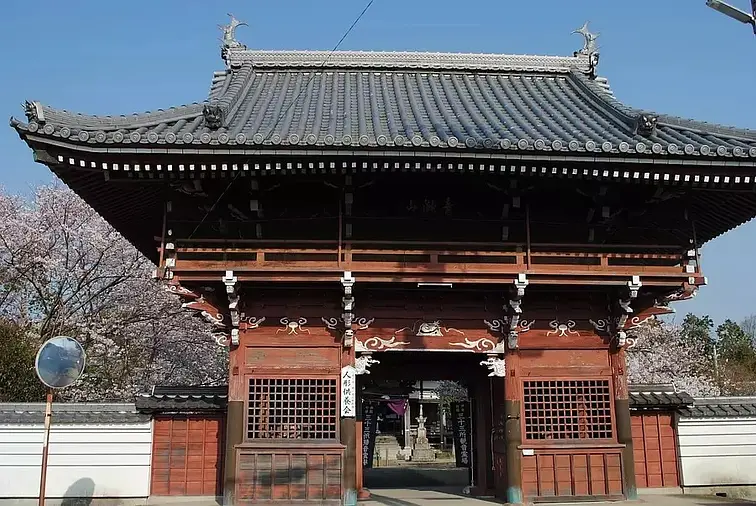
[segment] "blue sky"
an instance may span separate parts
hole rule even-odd
[[[4,0],[0,18],[0,116],[23,116],[20,103],[28,99],[79,112],[98,114],[124,114],[204,100],[213,71],[224,67],[219,55],[219,24],[226,23],[229,11],[251,26],[238,29],[237,37],[249,47],[264,49],[332,49],[365,5],[362,0],[277,0],[273,1],[133,0],[126,2],[35,0]],[[377,0],[339,49],[390,50],[418,50],[569,55],[581,46],[581,37],[570,33],[589,19],[593,31],[600,32],[601,59],[598,73],[608,78],[617,98],[632,106],[733,126],[756,128],[756,38],[748,27],[705,7],[705,0],[636,0],[629,2],[610,0],[483,0],[462,2],[446,0]],[[756,305],[751,288],[756,278],[756,264],[752,251],[756,245],[756,223],[748,223],[703,247],[704,269],[710,283],[695,300],[676,305],[679,319],[687,312],[709,313],[718,323],[727,317],[738,320],[756,312]],[[49,170],[32,162],[31,153],[10,128],[0,128],[0,182],[9,191],[27,193],[34,184],[53,180]],[[747,11],[748,0],[729,0]]]

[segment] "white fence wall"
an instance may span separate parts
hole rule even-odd
[[[53,422],[50,439],[46,495],[50,498],[77,497],[145,497],[149,496],[151,445],[151,422],[105,425],[57,425]],[[16,425],[0,425],[0,498],[38,498],[40,479],[43,432],[43,425],[20,424]]]
[[[683,418],[678,421],[679,452],[682,486],[687,487],[748,486],[756,486],[756,417],[748,418]]]

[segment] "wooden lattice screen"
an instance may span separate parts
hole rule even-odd
[[[529,440],[558,439],[609,439],[613,437],[612,422],[612,409],[610,380],[606,379],[584,380],[532,380],[523,382],[525,430],[525,438]]]
[[[338,414],[337,409],[337,378],[309,379],[267,378],[249,378],[249,385],[247,428],[247,439],[277,438],[298,439],[336,439]]]

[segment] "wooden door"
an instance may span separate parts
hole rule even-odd
[[[662,413],[640,413],[632,416],[632,431],[634,451],[634,460],[637,488],[656,488],[679,487],[679,480],[676,437],[673,414],[661,412]]]
[[[151,484],[151,495],[164,496],[222,496],[222,477],[224,421],[222,417],[197,415],[157,416],[154,421]]]

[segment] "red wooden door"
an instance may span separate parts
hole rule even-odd
[[[196,496],[218,496],[222,494],[222,476],[224,423],[222,417],[195,416],[179,415],[155,417],[154,424],[151,483],[151,495]]]
[[[643,413],[632,416],[632,428],[636,482],[638,488],[656,488],[679,487],[679,480],[676,438],[673,415],[669,413]]]

